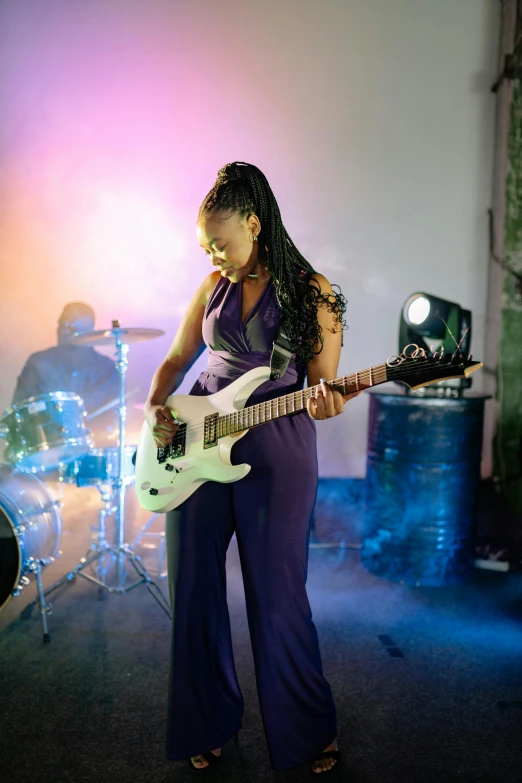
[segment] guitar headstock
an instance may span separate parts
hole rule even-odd
[[[471,356],[466,358],[458,351],[452,354],[437,353],[431,354],[414,344],[405,347],[400,355],[391,357],[387,360],[386,365],[387,380],[403,382],[413,390],[445,380],[465,378],[482,367],[482,362],[474,361]]]

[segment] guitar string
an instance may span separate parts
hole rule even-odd
[[[261,409],[268,406],[272,407],[272,403],[276,402],[276,400],[281,400],[286,399],[295,395],[302,395],[308,399],[315,395],[315,389],[321,388],[318,384],[282,396],[251,405],[237,411],[223,414],[219,416],[216,422],[228,417],[239,416],[245,412],[257,408]],[[175,435],[171,443],[175,443],[176,437],[180,441],[182,441],[186,432],[189,431],[201,430],[205,428],[205,423],[200,423],[185,428],[179,435]],[[328,382],[331,388],[338,386],[346,386],[342,377]],[[370,371],[370,369],[356,373],[359,377]],[[295,413],[301,412],[305,410],[305,406],[295,411]],[[273,419],[267,419],[257,424],[265,423]],[[259,425],[253,424],[248,428]],[[377,368],[371,368],[373,372]],[[287,416],[292,412],[287,412]],[[384,364],[378,367],[384,367]],[[372,388],[369,386],[363,388]],[[344,376],[348,378],[352,376]]]
[[[413,369],[427,365],[434,364],[434,356],[413,360],[414,368],[411,363],[405,366],[404,364],[393,366],[383,364],[339,378],[328,382],[331,388],[335,389],[340,386],[346,387],[345,379],[353,378],[356,383],[360,380],[364,380],[363,376],[369,374],[384,370],[388,374],[391,370],[393,377],[387,377],[385,381],[366,386],[358,390],[364,390],[383,383],[398,380],[402,376],[409,375]],[[293,396],[302,394],[306,401],[310,398],[319,385],[315,385],[288,394],[246,407],[235,412],[224,414],[217,418],[215,423],[228,417],[241,416],[244,412],[257,407],[270,406],[270,413],[272,413],[271,404],[279,400],[287,399]],[[164,447],[157,447],[166,450],[177,442],[181,443],[189,430],[192,434],[197,430],[203,430],[207,425],[201,423],[187,427],[175,435],[173,439]],[[247,426],[249,429],[274,419],[270,418]],[[285,413],[276,415],[275,419],[292,414],[291,410]],[[306,409],[306,405],[294,412],[301,412]],[[447,363],[445,367],[454,367],[455,363]],[[240,426],[246,426],[243,421]]]
[[[380,369],[393,370],[393,377],[386,378],[386,381],[381,381],[378,383],[367,386],[359,390],[365,390],[374,386],[387,382],[397,380],[397,376],[409,375],[412,368],[411,364],[406,366],[400,365],[393,367],[385,365],[380,365],[339,378],[329,382],[330,387],[335,388],[339,386],[346,386],[344,379],[359,377],[363,376],[371,371],[375,372]],[[319,386],[315,385],[286,395],[249,406],[232,413],[224,414],[216,419],[216,422],[230,417],[231,423],[234,416],[241,416],[244,412],[256,407],[271,406],[271,403],[296,395],[302,394],[308,400]],[[180,434],[176,434],[170,443],[164,447],[166,449],[177,441],[182,442],[188,430],[192,432],[197,430],[201,430],[205,428],[205,422],[185,428]],[[243,422],[236,422],[242,427],[253,428],[274,419],[270,418],[251,425],[247,425]],[[415,368],[424,363],[428,364],[433,363],[433,357],[425,357],[427,358],[415,360]],[[296,413],[305,410],[305,406],[296,411]],[[456,365],[447,363],[446,367],[454,366]],[[288,412],[283,415],[288,415],[293,412]],[[279,418],[282,416],[278,415],[274,418]],[[274,412],[270,408],[270,413]],[[265,410],[265,413],[269,412]]]

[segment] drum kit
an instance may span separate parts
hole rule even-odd
[[[53,609],[45,598],[56,589],[79,576],[96,584],[101,595],[106,589],[109,593],[125,594],[143,583],[170,618],[170,606],[158,584],[152,580],[140,559],[125,540],[125,490],[134,480],[132,458],[137,447],[126,445],[126,376],[129,345],[164,335],[162,330],[147,328],[123,328],[118,321],[113,321],[111,329],[76,334],[71,340],[73,344],[92,346],[115,345],[117,357],[116,366],[119,376],[119,398],[88,417],[82,399],[74,393],[58,391],[33,397],[16,404],[6,411],[0,424],[0,433],[7,441],[4,464],[0,464],[0,609],[29,582],[31,573],[36,579],[38,596],[23,612],[27,614],[37,602],[40,606],[44,642],[50,641],[47,618]],[[42,582],[42,567],[51,564],[58,555],[61,535],[61,502],[57,501],[40,476],[57,469],[61,481],[98,488],[104,504],[90,550],[77,566],[44,592]],[[118,409],[118,447],[97,449],[85,421],[112,405]],[[105,519],[114,513],[115,541],[107,542]],[[139,581],[126,583],[130,568],[134,569]],[[114,582],[108,583],[109,565],[114,563]]]

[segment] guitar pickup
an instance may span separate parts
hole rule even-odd
[[[207,449],[216,446],[218,442],[217,428],[217,424],[219,416],[219,412],[205,417],[204,422],[204,449]]]
[[[176,459],[184,456],[186,449],[186,433],[187,423],[179,423],[179,428],[174,437],[172,443],[163,448],[157,448],[157,460],[159,464],[165,463],[167,459]]]

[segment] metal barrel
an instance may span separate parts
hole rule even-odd
[[[363,541],[361,555],[362,563],[369,571],[392,581],[414,586],[439,586],[457,583],[465,579],[472,566],[476,530],[477,494],[479,482],[485,396],[462,398],[434,398],[372,393],[370,399],[367,468],[364,497]]]

